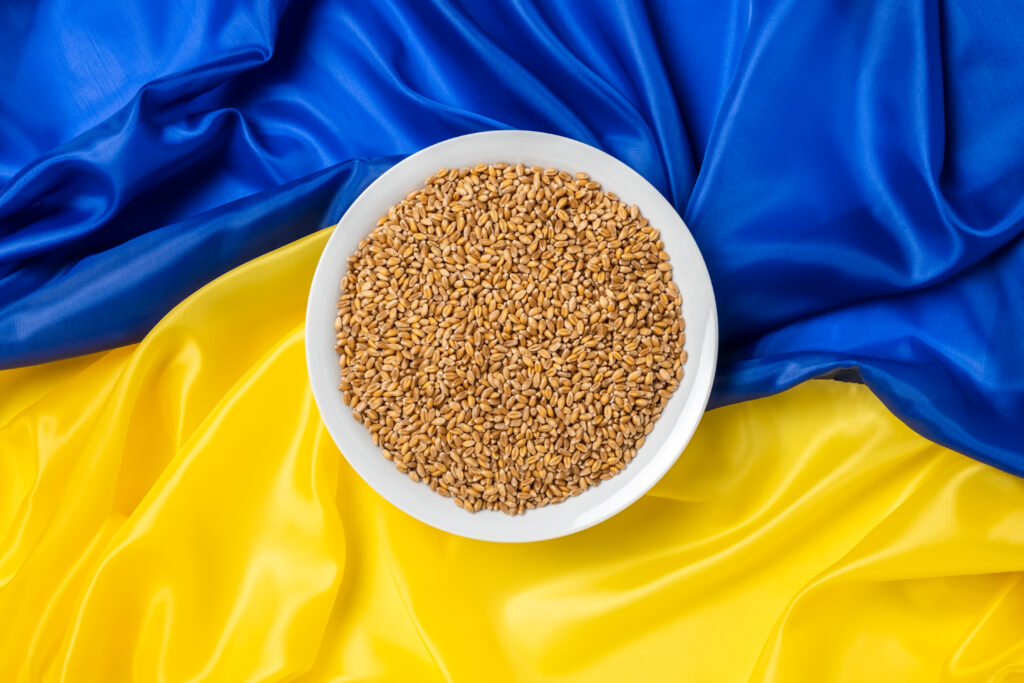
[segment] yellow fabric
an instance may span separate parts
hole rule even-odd
[[[494,545],[455,538],[425,527],[385,504],[352,473],[322,428],[305,379],[302,326],[307,285],[327,233],[322,232],[231,272],[176,308],[140,345],[0,375],[0,681],[435,681],[569,680],[576,681],[1024,681],[1024,482],[931,444],[899,423],[863,387],[816,381],[775,397],[710,412],[676,467],[648,496],[609,522],[572,537],[530,545]]]

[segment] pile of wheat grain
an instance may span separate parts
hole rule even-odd
[[[578,494],[619,473],[631,461],[682,378],[686,353],[681,301],[659,233],[637,211],[584,174],[498,163],[448,171],[444,168],[388,212],[350,258],[341,289],[336,326],[343,398],[398,470],[470,511],[486,509],[516,514]]]

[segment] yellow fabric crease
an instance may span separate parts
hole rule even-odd
[[[353,474],[322,428],[305,377],[302,325],[308,285],[326,230],[232,271],[179,306],[138,346],[0,374],[0,680],[9,681],[482,681],[519,680],[1024,681],[1024,482],[930,443],[900,423],[862,386],[814,381],[778,396],[710,412],[677,465],[650,494],[616,518],[578,535],[543,543],[505,546],[459,539],[425,527],[384,503]]]

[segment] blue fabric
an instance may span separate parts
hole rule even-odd
[[[625,160],[659,187],[685,217],[705,254],[718,294],[722,332],[721,364],[713,400],[716,405],[776,392],[808,378],[846,369],[859,376],[902,418],[924,435],[1012,472],[1024,475],[1024,154],[1024,4],[1017,0],[912,2],[683,0],[676,2],[278,1],[144,2],[47,0],[0,5],[0,366],[34,363],[138,340],[172,306],[202,284],[241,262],[334,221],[363,187],[399,157],[449,136],[503,126],[557,132],[596,145]]]

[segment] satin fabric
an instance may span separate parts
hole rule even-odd
[[[555,680],[820,681],[825,680],[1014,681],[1024,672],[1024,481],[932,444],[904,427],[861,385],[818,381],[763,399],[709,412],[675,467],[647,496],[610,521],[571,537],[527,545],[502,545],[465,540],[428,528],[386,504],[351,471],[322,427],[306,379],[302,334],[305,297],[324,231],[234,270],[177,307],[138,345],[0,374],[0,673],[4,681],[310,681]]]
[[[864,380],[900,418],[930,438],[1019,475],[1024,473],[1024,360],[1019,339],[1024,326],[1024,33],[1024,5],[1017,0],[916,2],[753,0],[599,3],[545,2],[278,2],[247,0],[170,3],[53,0],[0,6],[0,366],[24,365],[138,341],[172,305],[218,274],[336,219],[354,196],[397,157],[456,134],[511,126],[561,133],[604,148],[641,172],[683,212],[705,255],[717,290],[722,326],[721,364],[713,406],[768,394],[836,370]]]

